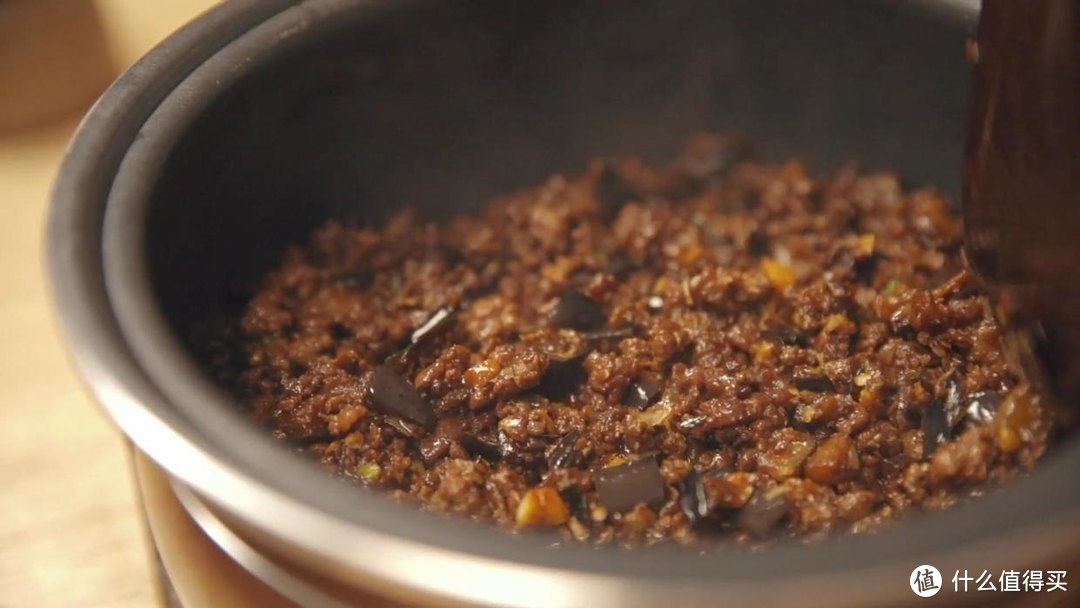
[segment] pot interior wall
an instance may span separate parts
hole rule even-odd
[[[761,0],[567,0],[527,2],[486,0],[471,2],[405,2],[372,18],[362,2],[346,15],[299,33],[300,44],[231,85],[191,126],[158,177],[150,210],[148,244],[155,290],[181,336],[209,312],[233,309],[244,287],[279,259],[284,248],[330,216],[354,223],[372,223],[408,204],[435,218],[478,205],[489,195],[534,183],[557,171],[577,171],[594,156],[634,154],[662,160],[690,133],[702,129],[743,131],[755,139],[760,156],[773,159],[805,158],[816,171],[827,171],[852,158],[869,167],[898,169],[909,185],[935,184],[951,194],[958,191],[968,71],[963,58],[963,27],[882,2]]]

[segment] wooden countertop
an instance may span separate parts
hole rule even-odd
[[[121,0],[0,0],[0,185],[0,372],[0,426],[4,434],[0,451],[0,607],[82,606],[145,607],[156,603],[149,546],[132,481],[131,465],[123,439],[88,398],[67,360],[55,328],[42,271],[42,225],[48,192],[59,160],[79,117],[108,81],[171,31],[214,3],[209,0],[156,0],[150,3]]]

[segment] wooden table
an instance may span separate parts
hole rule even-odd
[[[124,0],[0,0],[0,108],[7,120],[0,119],[0,317],[0,513],[0,607],[98,606],[143,608],[155,604],[151,555],[132,480],[131,465],[122,437],[89,400],[67,360],[55,328],[42,269],[42,226],[48,191],[64,148],[81,114],[107,81],[181,24],[211,5],[211,0],[155,0],[151,2]]]

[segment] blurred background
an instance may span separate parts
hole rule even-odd
[[[41,237],[50,186],[67,142],[83,114],[111,81],[159,41],[212,4],[212,0],[0,0],[0,345],[0,545],[0,607],[101,606],[151,606],[158,602],[155,566],[131,478],[131,463],[124,440],[90,401],[72,371],[56,333],[42,275]]]

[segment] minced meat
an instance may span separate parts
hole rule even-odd
[[[819,537],[831,532],[865,532],[918,508],[944,508],[1031,468],[1047,447],[1050,421],[1038,399],[1009,372],[986,300],[961,263],[961,226],[941,194],[931,188],[905,192],[894,174],[847,166],[824,178],[811,177],[801,163],[760,164],[743,159],[744,141],[732,136],[699,135],[668,165],[655,168],[638,159],[596,160],[578,177],[553,176],[542,184],[494,199],[478,213],[431,224],[404,210],[379,229],[326,224],[267,276],[230,330],[219,336],[215,366],[258,419],[338,473],[434,511],[454,513],[509,529],[553,528],[569,539],[637,545],[668,541],[694,545],[719,539],[744,544],[781,536]]]

